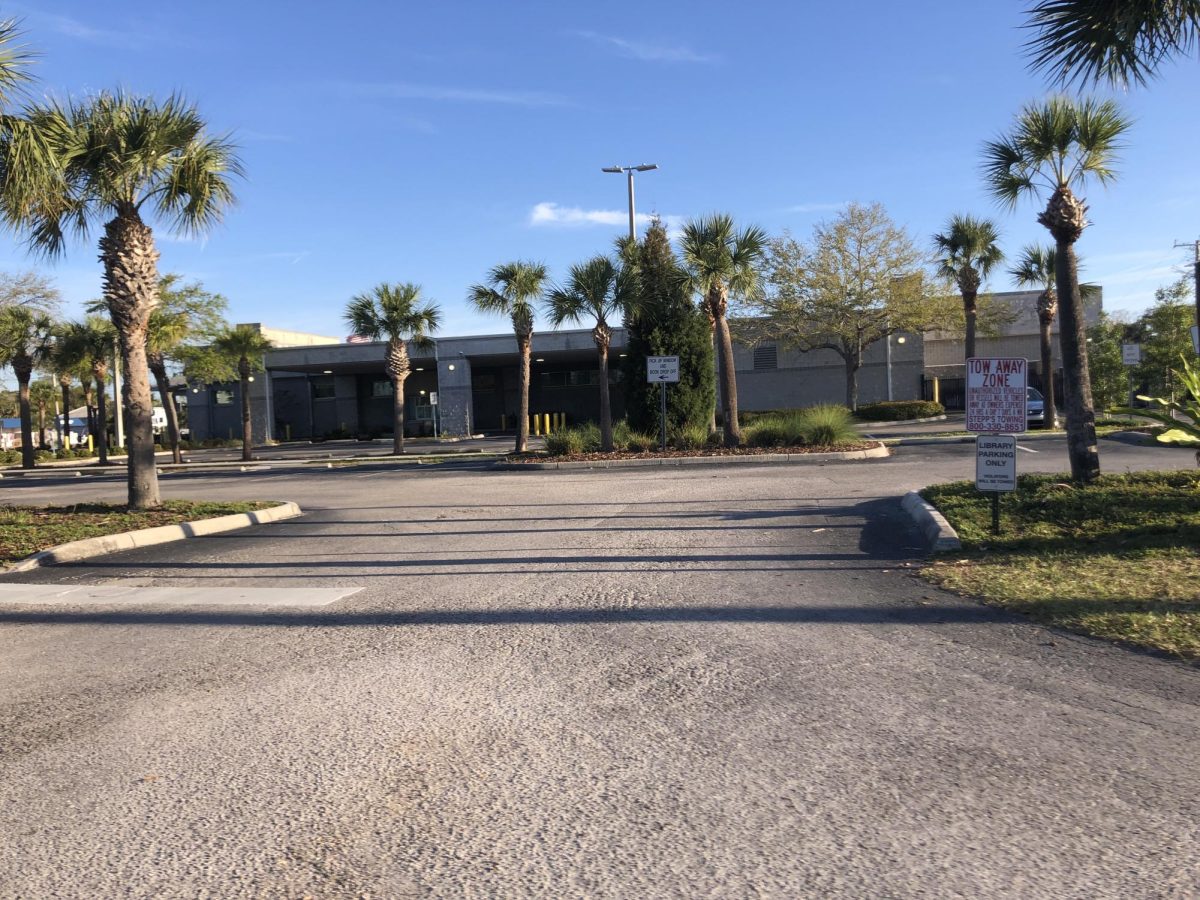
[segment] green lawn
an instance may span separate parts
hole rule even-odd
[[[121,505],[93,503],[54,507],[0,506],[0,566],[6,566],[34,553],[67,542],[133,530],[264,509],[278,504],[269,501],[220,502],[167,501],[157,509],[133,512]]]
[[[1000,536],[991,535],[990,501],[966,481],[927,488],[922,494],[943,513],[960,535],[964,550],[941,556],[922,570],[925,577],[939,585],[1028,615],[1037,621],[1099,637],[1157,649],[1189,660],[1200,660],[1200,471],[1103,475],[1096,484],[1081,489],[1070,485],[1064,476],[1023,476],[1017,492],[1003,497]]]

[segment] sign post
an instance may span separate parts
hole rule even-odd
[[[999,505],[1000,493],[1016,491],[1016,476],[1017,434],[1027,431],[1027,395],[1028,361],[1023,358],[972,358],[967,360],[966,411],[966,429],[976,433],[976,490],[991,493],[992,532],[1000,534]]]
[[[660,449],[665,452],[666,448],[667,415],[666,392],[666,384],[679,382],[679,356],[655,356],[647,358],[647,383],[658,383],[660,388]]]
[[[439,439],[438,404],[438,391],[430,391],[429,396],[430,405],[432,408],[433,430],[435,440]]]

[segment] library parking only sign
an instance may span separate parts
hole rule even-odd
[[[969,358],[967,362],[966,397],[966,429],[971,432],[986,434],[1007,434],[1022,433],[1027,430],[1027,392],[1028,360],[1024,358]]]

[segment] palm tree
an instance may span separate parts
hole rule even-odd
[[[525,261],[516,261],[495,266],[489,273],[487,284],[475,284],[470,288],[469,299],[473,306],[480,311],[510,316],[520,355],[519,372],[519,409],[515,450],[520,454],[527,450],[529,426],[529,393],[531,348],[535,313],[534,304],[542,294],[547,280],[547,270],[543,264]]]
[[[725,214],[716,214],[686,223],[683,230],[682,245],[683,262],[692,290],[701,295],[703,307],[713,323],[719,353],[720,387],[723,409],[725,446],[733,447],[741,443],[732,342],[727,317],[730,294],[751,299],[759,290],[759,266],[765,254],[767,239],[766,233],[754,225],[736,232],[732,218]]]
[[[600,423],[602,451],[613,450],[613,433],[608,370],[608,353],[613,331],[607,319],[624,315],[628,310],[635,290],[630,272],[604,256],[597,256],[586,262],[571,266],[566,285],[553,287],[547,296],[549,317],[555,328],[569,321],[578,322],[586,318],[594,319],[593,338],[597,348],[599,361]]]
[[[173,460],[177,464],[182,463],[178,414],[167,368],[167,355],[184,341],[189,333],[189,324],[186,314],[158,307],[151,313],[147,328],[147,364],[156,384],[167,422],[168,437],[171,445]]]
[[[1013,132],[985,145],[985,174],[991,194],[1012,209],[1023,196],[1048,194],[1046,208],[1038,215],[1038,222],[1049,230],[1055,241],[1055,280],[1059,302],[1060,334],[1065,381],[1069,386],[1066,399],[1068,451],[1073,479],[1088,482],[1099,476],[1099,461],[1087,353],[1084,315],[1075,246],[1087,225],[1087,204],[1075,193],[1091,176],[1104,185],[1115,179],[1112,163],[1130,124],[1113,101],[1086,100],[1077,102],[1059,96],[1039,105],[1028,105],[1018,116]]]
[[[273,346],[272,342],[261,334],[256,327],[248,325],[240,325],[227,329],[216,338],[213,345],[218,354],[231,363],[235,363],[239,378],[242,421],[242,461],[252,461],[253,435],[249,386],[253,372],[261,370],[263,354]]]
[[[440,325],[440,312],[435,303],[420,304],[421,287],[411,283],[395,284],[381,283],[367,293],[354,296],[347,306],[343,319],[354,333],[377,341],[386,340],[385,369],[393,387],[393,455],[404,454],[404,384],[411,371],[407,345],[411,343],[418,348],[432,347],[431,335]]]
[[[103,225],[99,246],[103,270],[103,296],[118,334],[125,375],[123,397],[129,444],[128,500],[131,508],[151,508],[161,503],[155,467],[151,396],[146,351],[150,314],[159,301],[158,253],[152,231],[142,215],[149,212],[181,234],[206,233],[234,201],[230,178],[242,172],[233,146],[223,137],[209,137],[199,112],[177,95],[160,102],[119,92],[104,92],[81,101],[49,102],[28,106],[20,128],[0,131],[0,214],[9,226],[27,233],[31,247],[51,257],[64,254],[68,233],[84,235]]]
[[[38,433],[38,447],[43,447],[47,446],[46,431],[46,414],[49,407],[56,399],[56,390],[53,381],[41,380],[30,383],[30,398],[31,406],[37,409]]]
[[[99,464],[108,464],[106,386],[109,359],[115,338],[115,330],[110,321],[99,315],[90,315],[82,322],[71,322],[61,327],[58,333],[59,351],[59,364],[81,369],[81,381],[85,383],[89,377],[94,381],[96,394],[96,412],[93,421],[89,421],[89,432],[95,437]],[[90,397],[86,402],[91,409]]]
[[[1037,33],[1026,45],[1034,70],[1046,70],[1056,81],[1107,82],[1120,86],[1133,82],[1143,84],[1154,75],[1162,62],[1178,54],[1190,54],[1200,43],[1200,0],[1042,0],[1029,10],[1030,26]]]
[[[966,322],[965,335],[965,359],[976,356],[977,299],[980,285],[1004,256],[998,245],[999,234],[994,222],[965,215],[955,215],[949,220],[944,234],[935,234],[933,240],[939,254],[938,265],[940,276],[956,284],[962,297]]]
[[[18,383],[19,410],[22,444],[22,467],[28,469],[35,467],[35,448],[32,435],[32,419],[30,403],[30,382],[33,369],[47,358],[50,349],[53,324],[48,315],[26,306],[0,307],[0,365],[11,365]]]
[[[1043,391],[1046,428],[1056,428],[1058,424],[1055,400],[1052,353],[1052,325],[1057,313],[1058,302],[1055,284],[1056,256],[1055,248],[1048,246],[1029,245],[1023,248],[1017,264],[1008,271],[1018,286],[1040,290],[1037,302],[1037,311],[1039,322],[1041,371],[1043,380]]]

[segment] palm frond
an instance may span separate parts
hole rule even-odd
[[[1064,84],[1104,81],[1119,87],[1131,83],[1144,84],[1156,74],[1160,65],[1174,54],[1190,54],[1200,41],[1200,0],[1042,0],[1027,11],[1029,18],[1026,26],[1036,33],[1024,46],[1033,70],[1046,72],[1054,80]]]

